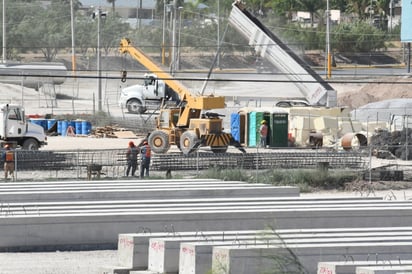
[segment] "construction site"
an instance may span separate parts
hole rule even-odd
[[[118,51],[130,66],[113,76],[113,71],[98,78],[99,91],[86,74],[68,78],[57,86],[44,85],[36,91],[26,86],[3,84],[7,104],[2,106],[2,142],[13,145],[15,169],[12,179],[0,181],[0,273],[132,274],[183,273],[198,274],[319,273],[412,273],[412,194],[409,188],[395,196],[396,183],[412,181],[409,99],[410,74],[388,79],[361,80],[336,77],[334,81],[327,81],[314,69],[310,67],[239,2],[234,2],[228,20],[259,56],[276,67],[279,74],[265,73],[236,68],[219,73],[182,71],[173,75],[126,38],[120,40]],[[338,170],[357,175],[353,190],[328,195],[303,193],[298,186],[280,186],[259,182],[260,172],[266,170],[316,170],[320,176]],[[147,140],[152,150],[151,179],[126,178],[126,148],[130,139],[137,144]],[[208,169],[241,170],[254,176],[254,182],[196,178],[199,173]],[[395,187],[387,190],[386,195],[374,192],[373,182],[392,182]],[[263,121],[269,125],[263,148],[259,128]],[[133,70],[137,62],[140,70]],[[274,92],[273,83],[279,84]]]

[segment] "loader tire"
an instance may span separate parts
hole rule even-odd
[[[167,133],[163,131],[153,131],[149,136],[148,140],[149,146],[150,146],[152,151],[156,153],[165,153],[169,150],[170,146],[169,138]]]
[[[197,136],[194,132],[190,131],[187,131],[183,133],[180,138],[180,149],[183,153],[183,154],[187,155],[192,151],[194,147],[198,146],[199,140]]]

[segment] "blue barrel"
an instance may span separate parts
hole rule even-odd
[[[67,120],[63,120],[62,122],[61,120],[61,136],[66,136],[67,132],[67,130],[69,123]]]
[[[57,122],[57,131],[58,135],[62,135],[62,122],[63,121],[59,120]]]
[[[85,135],[89,135],[91,131],[91,123],[88,121],[82,121],[82,134]]]
[[[30,119],[30,122],[37,125],[41,126],[42,128],[46,130],[47,128],[47,123],[46,119],[37,118],[35,119]]]
[[[56,122],[56,119],[47,119],[47,128],[48,130],[52,128]]]
[[[82,122],[84,122],[80,120],[76,120],[75,123],[75,131],[76,135],[80,135],[83,134],[82,131]]]

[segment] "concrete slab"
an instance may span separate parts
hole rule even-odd
[[[332,261],[338,257],[344,255],[350,256],[357,260],[365,259],[370,254],[379,254],[379,256],[388,260],[395,260],[399,258],[402,260],[412,260],[412,255],[411,251],[412,245],[409,240],[408,242],[358,243],[311,244],[295,244],[287,245],[288,249],[283,246],[264,246],[214,247],[213,251],[212,264],[213,273],[219,274],[228,273],[236,273],[240,274],[257,273],[270,269],[272,272],[276,270],[276,265],[289,266],[288,271],[296,271],[299,262],[308,273],[316,273],[317,269],[317,262],[322,261]],[[293,257],[290,252],[293,252]]]
[[[371,258],[367,261],[354,261],[349,257],[344,261],[320,262],[318,264],[317,274],[344,274],[355,273],[357,267],[362,266],[390,265],[394,266],[399,265],[412,265],[412,260],[387,260],[380,258]]]
[[[403,265],[397,265],[391,266],[388,265],[384,266],[371,266],[367,267],[365,266],[356,268],[356,274],[395,274],[400,271],[405,271],[412,270],[412,266],[410,264],[409,266]]]

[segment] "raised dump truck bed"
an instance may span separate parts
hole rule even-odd
[[[257,53],[275,66],[294,83],[306,98],[311,105],[317,105],[322,106],[335,107],[337,103],[337,92],[313,70],[297,55],[272,32],[267,28],[255,17],[249,12],[246,9],[240,1],[236,1],[233,5],[233,7],[229,17],[229,21],[232,26],[249,41],[249,45],[253,47]]]

